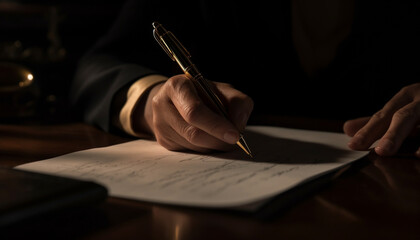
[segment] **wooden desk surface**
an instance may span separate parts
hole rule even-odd
[[[273,219],[263,221],[252,217],[233,213],[189,208],[165,206],[110,197],[97,207],[64,213],[44,219],[40,219],[16,227],[14,236],[20,236],[65,239],[230,239],[420,239],[420,160],[412,157],[381,158],[373,153],[365,158],[363,166],[337,179],[318,192],[298,202],[290,208],[275,214]],[[0,124],[0,167],[10,167],[29,162],[45,159],[80,150],[125,142],[131,139],[105,133],[91,126],[80,123],[69,123],[54,125],[22,125]],[[265,123],[291,127],[332,131],[340,131],[342,123],[331,121],[308,121],[276,118],[268,119]]]

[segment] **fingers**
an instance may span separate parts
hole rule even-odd
[[[178,121],[177,111],[174,108],[172,104],[164,104],[163,101],[169,102],[162,94],[158,94],[154,99],[153,110],[153,131],[156,139],[159,144],[166,148],[170,150],[176,151],[186,149],[188,149],[199,152],[207,152],[208,149],[197,146],[190,143],[180,136],[173,128],[171,123]],[[161,100],[155,100],[157,99],[163,99]]]
[[[382,156],[389,156],[395,154],[398,150],[402,144],[405,138],[410,134],[411,130],[415,128],[419,120],[420,108],[420,102],[413,102],[397,111],[393,116],[391,123],[388,129],[375,148],[376,153]]]
[[[205,105],[195,89],[194,84],[184,75],[178,75],[169,79],[160,89],[158,94],[153,97],[153,130],[157,140],[161,145],[171,150],[179,150],[188,149],[200,152],[207,152],[210,150],[226,150],[231,149],[233,144],[237,142],[239,138],[239,132],[237,127],[222,116],[214,112]],[[225,89],[225,92],[231,94],[227,98],[231,102],[236,102],[229,99],[244,99],[248,98],[243,94],[236,90]],[[250,110],[246,109],[245,118],[249,117]],[[246,108],[242,107],[239,111]],[[236,105],[241,106],[241,104]]]
[[[355,133],[348,145],[351,149],[358,150],[366,150],[378,139],[385,133],[391,121],[392,115],[390,114],[386,114],[381,111],[373,115],[365,125]]]
[[[177,151],[188,149],[195,151],[204,153],[213,150],[227,150],[229,145],[215,138],[201,130],[185,122],[175,107],[171,104],[167,104],[165,110],[166,111],[157,111],[159,112],[154,119],[154,124],[156,139],[162,146],[170,150]],[[162,104],[158,104],[154,106],[161,110],[162,110]],[[169,97],[166,101],[170,101]]]
[[[229,105],[228,112],[230,119],[239,131],[243,131],[245,128],[254,106],[253,100],[245,94],[235,89],[228,84],[224,83],[215,83],[220,92],[224,97],[225,102],[228,107]]]
[[[345,134],[352,137],[364,126],[365,126],[368,121],[369,121],[370,117],[362,117],[364,118],[359,118],[346,121],[343,126],[343,130]]]
[[[376,141],[380,139],[375,149],[377,154],[383,156],[389,156],[395,154],[412,130],[416,128],[420,120],[420,84],[415,84],[404,88],[398,93],[379,111],[375,114],[366,123],[366,119],[352,120],[346,123],[343,130],[350,135],[358,128],[361,128],[355,132],[353,137],[349,143],[349,148],[356,150],[366,150]]]
[[[181,76],[169,82],[167,90],[169,98],[170,98],[182,117],[187,123],[200,129],[217,138],[230,144],[235,144],[239,138],[239,132],[234,125],[222,116],[216,113],[209,108],[205,104],[199,96],[192,82],[181,75]]]

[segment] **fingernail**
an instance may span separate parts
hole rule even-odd
[[[383,139],[379,144],[376,148],[375,146],[375,151],[380,155],[388,155],[392,154],[395,144],[391,141],[388,139]]]
[[[238,133],[236,131],[230,130],[226,132],[223,137],[224,137],[224,139],[227,143],[234,144],[238,141],[239,137]]]

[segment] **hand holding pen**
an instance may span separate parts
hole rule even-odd
[[[246,95],[224,83],[211,82],[207,82],[211,88],[216,88],[220,94],[217,96],[225,108],[225,112],[226,116],[205,103],[194,82],[189,78],[187,74],[182,74],[171,77],[163,84],[155,86],[150,92],[148,97],[142,100],[146,102],[138,106],[144,106],[144,109],[138,109],[139,113],[132,116],[145,118],[132,121],[143,123],[140,129],[147,129],[154,134],[156,139],[161,145],[170,150],[191,150],[199,152],[209,152],[215,150],[225,151],[230,150],[243,138],[241,131],[243,131],[253,107],[253,101]],[[182,51],[186,50],[182,47]]]

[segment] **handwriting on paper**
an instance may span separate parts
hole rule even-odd
[[[255,127],[249,127],[246,133],[248,142],[254,153],[255,158],[249,158],[240,149],[227,153],[216,153],[209,155],[168,151],[153,141],[139,140],[103,148],[92,149],[73,153],[50,159],[19,166],[18,168],[71,177],[93,180],[103,184],[108,187],[111,195],[121,197],[163,203],[210,207],[228,207],[247,204],[270,197],[289,189],[308,179],[339,167],[365,156],[366,152],[350,151],[346,146],[348,139],[344,134],[320,132],[272,127]]]

